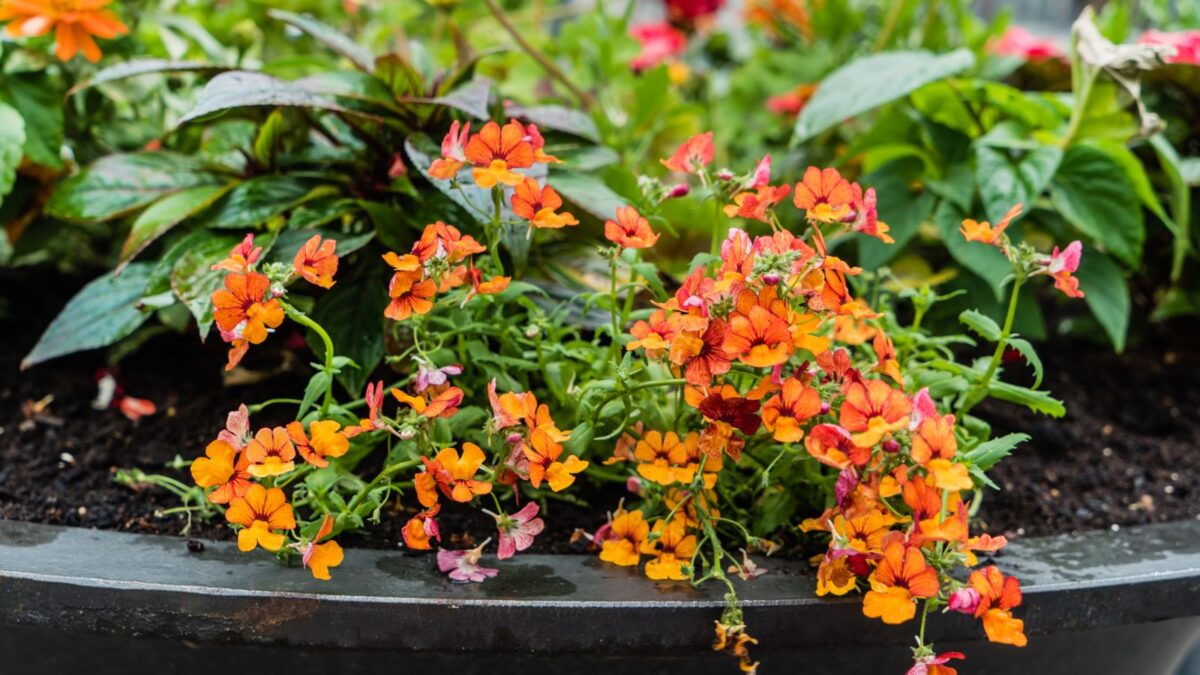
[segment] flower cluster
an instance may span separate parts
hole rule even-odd
[[[8,35],[14,38],[43,36],[53,30],[55,35],[55,56],[63,61],[68,61],[80,52],[91,63],[98,62],[103,55],[94,38],[113,39],[129,32],[128,27],[107,7],[113,0],[0,0],[0,22],[7,22],[5,27]]]
[[[437,295],[462,287],[466,288],[462,303],[477,295],[492,295],[504,292],[512,278],[496,275],[485,281],[480,270],[474,267],[472,256],[488,249],[469,235],[464,235],[454,226],[439,221],[427,226],[409,253],[402,256],[392,252],[384,254],[384,260],[394,271],[388,287],[389,303],[384,313],[390,320],[403,321],[414,315],[428,314],[433,308]]]

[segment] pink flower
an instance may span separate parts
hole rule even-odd
[[[835,497],[836,501],[839,506],[843,505],[847,499],[859,484],[860,480],[858,473],[853,467],[848,467],[840,472],[835,484]]]
[[[152,401],[128,396],[122,396],[118,401],[117,406],[120,412],[129,420],[135,422],[139,421],[143,416],[152,415],[157,412],[156,406]]]
[[[418,374],[416,380],[416,392],[422,392],[432,386],[439,387],[447,384],[450,376],[457,376],[463,372],[462,366],[456,364],[438,368],[430,368],[431,364],[418,357],[414,359],[418,364]]]
[[[931,672],[929,666],[940,666],[952,659],[965,659],[965,655],[959,652],[946,652],[939,655],[931,655],[919,657],[916,660],[914,666],[907,671],[906,675],[926,675]],[[944,669],[936,669],[932,672],[944,672]]]
[[[364,399],[368,407],[368,418],[366,421],[367,425],[375,429],[382,429],[385,425],[379,418],[379,414],[382,410],[384,394],[384,388],[383,381],[381,380],[373,384],[368,382],[365,392]]]
[[[1065,59],[1065,55],[1059,46],[1054,40],[1035,36],[1020,26],[1010,26],[1002,37],[990,46],[993,53],[1004,55],[1019,56],[1032,61],[1061,60]]]
[[[632,494],[640,496],[644,482],[639,476],[630,476],[626,481],[626,490]]]
[[[742,564],[732,564],[727,568],[727,573],[732,574],[736,574],[744,581],[748,581],[763,575],[767,573],[769,569],[758,566],[748,555],[745,549],[742,549]]]
[[[949,594],[947,611],[954,611],[969,615],[974,615],[981,601],[981,596],[979,592],[970,586],[965,586]]]
[[[1079,288],[1079,280],[1072,275],[1078,270],[1081,261],[1082,243],[1077,240],[1070,243],[1065,249],[1061,250],[1056,246],[1045,264],[1045,272],[1054,278],[1054,286],[1069,297],[1082,298],[1086,295]]]
[[[480,582],[498,575],[499,569],[489,568],[479,565],[482,555],[483,548],[490,539],[479,546],[468,550],[456,550],[439,549],[437,556],[437,563],[440,571],[447,573],[450,579],[461,583]]]
[[[632,26],[629,31],[631,36],[638,40],[641,46],[641,52],[629,63],[634,70],[642,70],[651,68],[680,54],[687,48],[687,38],[683,33],[666,23],[656,23]]]
[[[678,183],[671,188],[666,195],[666,199],[680,198],[688,195],[690,191],[690,186],[686,183]]]
[[[502,513],[498,514],[483,510],[496,520],[497,528],[499,533],[497,559],[504,560],[510,558],[517,552],[526,550],[532,545],[535,537],[544,530],[544,521],[536,517],[539,512],[539,505],[535,502],[529,502],[522,509],[511,515]]]
[[[704,18],[716,13],[725,4],[725,0],[664,0],[670,17],[676,20],[687,22],[692,22],[698,19]]]
[[[748,189],[753,189],[769,185],[772,162],[771,154],[766,154],[759,162],[756,166],[752,174],[751,180],[747,186]]]
[[[227,414],[226,428],[218,434],[218,440],[226,442],[236,450],[240,451],[248,444],[252,437],[250,426],[248,407],[244,403],[236,410]]]
[[[912,405],[909,428],[916,429],[924,419],[934,417],[938,415],[936,405],[929,393],[929,387],[924,387],[915,394],[911,399]]]
[[[1167,63],[1179,63],[1195,65],[1200,65],[1200,30],[1173,32],[1163,32],[1155,30],[1148,30],[1141,35],[1138,40],[1138,44],[1164,45],[1174,47],[1176,51],[1174,55],[1167,59]]]

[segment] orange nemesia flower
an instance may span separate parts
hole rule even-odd
[[[886,434],[905,428],[908,424],[912,404],[902,393],[881,380],[854,381],[847,385],[839,419],[841,426],[854,433],[853,440],[856,445],[863,447],[872,447],[879,443]]]
[[[402,257],[390,252],[384,255],[385,261],[395,270],[388,289],[390,301],[383,314],[388,318],[399,321],[405,320],[414,314],[420,315],[428,313],[433,307],[432,298],[437,294],[437,284],[432,280],[424,277],[423,269],[417,256],[410,254]]]
[[[324,543],[319,542],[329,536],[333,529],[334,521],[332,515],[326,514],[318,531],[312,540],[300,547],[302,566],[310,570],[314,578],[324,580],[330,580],[329,568],[339,566],[344,558],[344,552],[338,543],[332,540]]]
[[[467,162],[465,151],[469,136],[470,122],[462,126],[460,132],[460,121],[454,121],[448,133],[444,136],[441,146],[442,157],[434,161],[428,170],[429,175],[434,179],[447,180],[455,178],[458,172]]]
[[[530,435],[529,443],[522,449],[529,462],[529,479],[534,488],[538,488],[544,479],[554,492],[559,492],[574,483],[576,474],[580,473],[589,465],[588,461],[580,460],[576,455],[569,455],[565,461],[559,462],[564,447],[554,439],[552,432],[558,429],[547,430],[539,425]]]
[[[827,223],[838,222],[852,213],[853,195],[849,182],[835,169],[829,167],[823,170],[811,166],[806,169],[802,181],[796,184],[793,202],[797,208],[804,209],[809,220]]]
[[[821,411],[822,403],[819,392],[793,376],[784,381],[780,393],[767,400],[763,406],[762,414],[763,424],[767,430],[772,431],[774,440],[785,443],[799,442],[805,435],[802,425]]]
[[[677,335],[672,342],[669,355],[671,362],[683,367],[685,378],[690,385],[707,386],[714,376],[726,373],[731,369],[731,361],[736,355],[729,352],[726,347],[728,328],[726,323],[714,318],[702,334],[687,332]]]
[[[550,184],[540,187],[535,179],[526,176],[523,181],[517,185],[511,199],[511,203],[514,213],[530,222],[531,227],[542,229],[556,229],[576,225],[580,222],[569,212],[557,213],[564,203],[562,199]]]
[[[744,191],[734,195],[732,204],[728,204],[723,207],[725,213],[729,218],[738,217],[756,220],[763,222],[770,222],[768,214],[774,207],[791,193],[791,186],[786,184],[777,187],[765,186],[759,187],[752,191]]]
[[[210,502],[217,504],[226,504],[235,498],[244,496],[251,484],[248,459],[244,453],[239,454],[232,445],[222,440],[215,440],[206,447],[205,457],[200,457],[193,461],[190,471],[195,483],[202,488],[217,487],[206,496]]]
[[[284,312],[277,298],[264,299],[270,290],[270,283],[266,276],[255,272],[227,274],[223,287],[212,294],[213,319],[220,330],[231,335],[230,342],[237,338],[252,344],[260,344],[266,339],[269,329],[277,328],[284,320]]]
[[[462,401],[465,395],[459,387],[450,386],[435,395],[429,400],[419,396],[414,397],[394,387],[390,390],[393,396],[398,401],[409,406],[420,415],[430,419],[451,417],[458,412],[458,406]]]
[[[645,349],[645,353],[648,358],[656,358],[670,347],[671,342],[678,333],[678,329],[668,319],[666,312],[661,309],[657,309],[649,316],[649,321],[641,320],[636,322],[629,328],[629,332],[636,340],[626,343],[626,349],[630,351],[640,348]]]
[[[731,314],[724,343],[725,351],[738,357],[739,361],[753,367],[770,367],[786,363],[793,350],[793,340],[787,321],[772,311],[775,299],[773,287],[768,287],[757,297],[752,291],[744,290],[737,296],[735,312]]]
[[[1023,203],[1018,203],[1010,209],[994,228],[986,221],[980,222],[970,219],[963,219],[960,231],[967,241],[979,242],[991,245],[1002,246],[1003,242],[1001,235],[1013,220],[1021,214],[1023,207]]]
[[[465,442],[461,456],[455,448],[444,448],[432,460],[422,458],[426,466],[426,474],[430,474],[443,494],[448,498],[458,502],[470,502],[474,497],[490,493],[493,487],[491,483],[477,480],[474,477],[486,458],[481,448],[473,443]]]
[[[897,354],[892,340],[881,330],[876,333],[873,341],[873,345],[877,358],[877,363],[873,370],[887,376],[903,388],[905,384],[903,376],[900,370],[900,365],[897,359]]]
[[[249,552],[260,546],[269,551],[278,551],[284,545],[285,537],[277,531],[295,529],[296,524],[291,506],[282,490],[278,488],[268,489],[259,484],[252,484],[244,496],[233,499],[225,513],[228,522],[244,526],[238,533],[238,549],[244,552]]]
[[[980,601],[975,613],[976,617],[981,617],[984,629],[989,641],[1023,647],[1027,645],[1027,637],[1024,633],[1023,621],[1012,616],[1011,610],[1021,604],[1022,596],[1019,581],[1013,577],[1006,577],[994,565],[984,569],[975,571],[969,576],[968,584],[980,594]]]
[[[340,457],[349,450],[349,439],[342,431],[339,422],[332,420],[313,421],[309,427],[309,434],[305,433],[304,425],[297,421],[290,422],[286,428],[289,437],[304,460],[316,467],[329,466],[326,457]]]
[[[922,420],[912,437],[911,456],[918,464],[925,465],[933,458],[952,459],[957,453],[958,446],[954,433],[954,420],[952,416],[944,416],[936,415]]]
[[[692,137],[679,146],[670,159],[659,159],[663,166],[672,171],[684,173],[691,173],[695,172],[711,163],[714,156],[713,133],[709,131]]]
[[[320,235],[313,235],[295,255],[293,266],[296,273],[311,283],[320,287],[328,289],[334,285],[333,277],[337,270],[339,261],[335,251],[337,241],[330,239],[322,240]]]
[[[653,232],[647,219],[641,216],[639,212],[632,206],[619,207],[617,211],[617,220],[606,220],[605,225],[605,238],[625,248],[642,249],[654,246],[660,235]]]
[[[811,456],[823,464],[841,470],[849,467],[851,463],[860,466],[865,465],[870,458],[871,448],[865,448],[855,444],[851,434],[844,428],[831,424],[821,424],[812,428],[805,442],[805,446]]]
[[[93,38],[112,39],[129,32],[127,26],[119,20],[115,13],[106,8],[113,0],[0,0],[0,21],[8,21],[6,31],[12,37],[38,37],[46,34],[53,29],[55,33],[55,55],[62,61],[68,61],[81,51],[88,61],[96,63],[103,54]]]
[[[676,518],[668,522],[658,520],[651,531],[660,535],[655,539],[644,541],[640,551],[656,557],[645,565],[646,577],[656,580],[686,580],[685,567],[690,567],[691,559],[697,548],[696,536],[686,533],[687,527],[682,518]]]
[[[640,554],[650,529],[640,510],[626,512],[619,512],[610,524],[608,535],[601,544],[600,560],[622,566],[635,566],[640,560]]]
[[[489,189],[500,183],[514,188],[524,180],[524,176],[512,170],[531,167],[535,161],[535,150],[527,138],[526,128],[513,119],[502,128],[495,122],[489,121],[478,133],[471,136],[465,147],[464,156],[473,166],[473,179],[480,188]]]
[[[691,483],[699,464],[688,462],[691,457],[698,456],[698,435],[693,432],[681,440],[673,430],[664,434],[656,430],[648,431],[635,447],[634,457],[639,463],[637,470],[638,474],[647,480],[665,486],[675,483]]]
[[[291,471],[295,468],[294,459],[296,451],[285,427],[261,428],[246,447],[245,453],[250,465],[247,469],[251,475],[258,478],[280,475]]]
[[[485,252],[486,248],[470,235],[463,235],[460,230],[439,220],[426,226],[420,239],[413,246],[411,253],[417,257],[422,264],[434,258],[443,258],[452,265],[462,262],[472,255]],[[410,262],[404,262],[401,267],[411,270],[415,269]]]
[[[900,624],[912,619],[916,612],[916,598],[929,598],[937,595],[940,588],[937,572],[928,565],[920,548],[906,545],[899,538],[891,540],[883,551],[883,556],[870,578],[872,589],[864,596],[863,613],[869,618],[879,618],[889,624]]]

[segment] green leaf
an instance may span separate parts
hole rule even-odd
[[[1023,433],[1011,433],[1004,436],[992,439],[984,442],[964,453],[963,458],[970,463],[985,471],[991,468],[1001,460],[1010,455],[1017,446],[1030,440],[1030,436]]]
[[[296,419],[303,419],[304,416],[313,405],[317,398],[325,393],[331,383],[332,376],[327,372],[323,370],[317,372],[312,376],[305,389],[302,400],[298,407],[296,415]]]
[[[306,33],[335,52],[347,58],[359,68],[367,72],[374,71],[375,57],[368,49],[360,45],[331,26],[309,16],[304,16],[277,9],[270,9],[267,14],[273,18],[283,21],[296,28]]]
[[[599,219],[604,220],[615,218],[617,209],[628,204],[625,200],[605,184],[603,180],[594,175],[567,171],[550,170],[547,180],[564,198]]]
[[[336,377],[353,397],[362,392],[365,383],[382,359],[384,351],[384,310],[389,301],[385,280],[377,275],[360,275],[356,278],[338,282],[318,298],[310,316],[328,332],[333,342],[336,353],[353,359],[360,368],[344,368]],[[308,343],[318,358],[324,358],[324,344],[315,333],[309,332]]]
[[[212,266],[225,258],[231,249],[241,241],[241,236],[205,231],[205,236],[199,238],[179,256],[170,272],[170,283],[172,291],[188,308],[196,319],[201,339],[206,338],[213,322],[211,296],[222,285],[226,272],[222,270],[211,270]]]
[[[24,154],[23,148],[25,141],[25,127],[23,118],[15,109],[0,102],[0,204],[11,191],[16,179],[16,172]]]
[[[172,193],[189,188],[221,183],[217,177],[206,172],[198,163],[187,157],[168,152],[149,152],[134,154],[115,154],[104,157],[60,184],[46,207],[47,214],[63,220],[79,222],[97,222],[111,219],[131,213]]]
[[[1167,224],[1168,228],[1174,231],[1175,225],[1164,209],[1153,187],[1142,163],[1132,151],[1123,144],[1115,141],[1102,139],[1086,139],[1078,142],[1078,144],[1093,147],[1105,153],[1120,167],[1133,186],[1134,192],[1141,204]]]
[[[1087,145],[1074,145],[1068,149],[1051,185],[1051,193],[1054,204],[1066,220],[1104,249],[1133,269],[1139,265],[1145,236],[1144,215],[1136,199],[1134,186],[1118,163],[1103,151]]]
[[[962,72],[974,64],[975,56],[966,48],[939,55],[924,51],[897,51],[875,54],[859,58],[836,70],[824,79],[798,118],[793,133],[792,146],[797,145],[845,120],[905,96],[924,85]]]
[[[46,73],[29,72],[25,73],[5,73],[0,79],[0,101],[6,101],[22,115],[25,125],[24,153],[33,163],[56,169],[62,168],[61,151],[64,141],[64,106],[58,88]]]
[[[1001,337],[1002,329],[994,320],[974,309],[970,309],[960,313],[959,317],[959,321],[982,337],[993,343],[998,342]]]
[[[582,111],[558,105],[548,105],[529,107],[511,105],[506,107],[506,112],[509,116],[524,119],[536,124],[539,128],[566,133],[598,143],[602,142],[596,124],[589,115]]]
[[[245,71],[232,71],[219,74],[207,83],[199,95],[195,105],[179,121],[180,125],[193,121],[211,118],[233,109],[251,107],[276,107],[280,106],[310,108],[359,115],[365,114],[344,107],[327,97],[307,90],[295,83],[283,81],[261,73]]]
[[[980,194],[988,221],[994,224],[998,223],[1012,206],[1018,203],[1026,204],[1026,214],[1054,176],[1063,156],[1062,149],[1050,146],[1044,146],[1025,152],[1009,148],[998,148],[978,143],[975,145],[977,165],[976,175]]]
[[[274,167],[280,139],[285,130],[285,120],[282,108],[277,108],[270,113],[267,118],[259,128],[253,144],[254,157],[262,166],[272,168]]]
[[[156,202],[142,212],[134,222],[119,255],[120,269],[154,241],[180,223],[205,209],[229,190],[235,183],[223,186],[213,185],[190,188],[171,194]]]
[[[487,80],[479,78],[461,86],[444,95],[431,99],[430,102],[459,110],[477,119],[486,120],[490,117],[488,107],[491,97],[492,84]]]
[[[890,227],[889,233],[896,241],[891,245],[871,237],[858,237],[859,264],[868,268],[876,268],[887,263],[916,235],[920,225],[928,219],[933,210],[936,199],[932,193],[926,190],[914,191],[911,185],[923,175],[923,163],[910,157],[888,163],[862,179],[864,187],[875,187],[877,194],[879,219]]]
[[[1062,402],[1052,397],[1049,393],[994,380],[989,387],[989,395],[998,399],[1022,405],[1035,412],[1058,418],[1065,415],[1066,409]]]
[[[1131,311],[1131,302],[1128,284],[1121,270],[1110,258],[1091,248],[1085,250],[1078,270],[1074,275],[1079,279],[1080,289],[1086,294],[1084,299],[1092,313],[1104,329],[1118,354],[1124,350]]]
[[[337,190],[329,186],[315,186],[312,181],[281,174],[267,174],[239,183],[206,212],[201,221],[205,227],[222,229],[231,228],[243,229],[257,226],[312,199],[332,194]]]
[[[114,65],[100,70],[89,79],[75,86],[67,92],[68,97],[81,91],[105,83],[146,74],[161,73],[190,72],[217,72],[230,70],[229,66],[200,61],[181,61],[158,59],[138,59]]]
[[[984,280],[992,290],[997,300],[1002,300],[1004,281],[1012,272],[1012,265],[997,247],[977,242],[968,242],[961,233],[960,226],[966,214],[949,200],[944,200],[939,205],[933,216],[945,247],[957,263]]]
[[[111,272],[91,282],[72,298],[41,336],[32,350],[22,361],[23,369],[56,357],[80,351],[108,346],[130,334],[144,322],[149,315],[138,306],[154,265],[150,263],[135,263],[130,265],[118,276]]]
[[[1015,337],[1011,337],[1008,341],[1008,346],[1018,351],[1025,359],[1033,369],[1035,377],[1033,387],[1035,390],[1041,385],[1044,375],[1043,365],[1036,351],[1031,343],[1023,338]]]

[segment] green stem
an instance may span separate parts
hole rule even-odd
[[[614,251],[610,261],[610,309],[612,325],[612,330],[610,350],[610,359],[613,363],[614,370],[619,364],[620,356],[620,349],[618,337],[620,333],[620,321],[618,311],[618,297],[617,282],[618,260],[619,251]]]
[[[323,327],[299,310],[286,302],[281,302],[285,311],[294,321],[309,328],[318,334],[324,344],[324,372],[329,373],[330,377],[326,389],[324,398],[320,408],[318,416],[322,418],[333,404],[333,361],[335,354],[332,340]]]
[[[419,465],[421,462],[420,458],[416,458],[399,462],[386,466],[373,480],[358,491],[347,505],[345,513],[354,513],[362,500],[373,490],[379,486],[383,480],[400,471]]]
[[[504,270],[500,259],[498,247],[502,228],[501,220],[503,189],[498,185],[493,188],[493,211],[489,247],[492,261],[496,269],[495,274],[503,274]]]
[[[1020,288],[1025,280],[1019,274],[1014,280],[1007,312],[1003,327],[987,369],[983,375],[968,392],[957,414],[958,419],[962,420],[971,408],[985,398],[989,390],[991,381],[995,374],[1001,362],[1011,334],[1018,304]]]
[[[1076,93],[1072,112],[1065,135],[1060,145],[1064,148],[1069,147],[1073,141],[1082,123],[1091,94],[1098,72],[1084,74],[1081,82],[1080,91]]]

